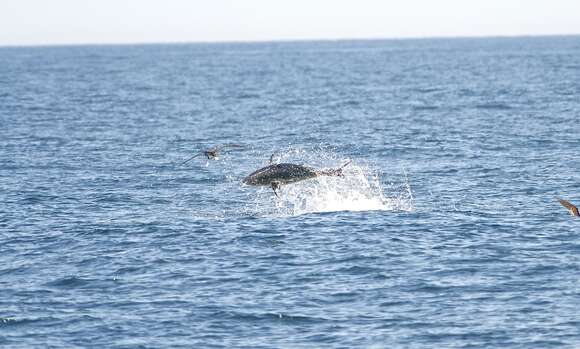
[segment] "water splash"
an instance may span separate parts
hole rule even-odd
[[[353,163],[343,169],[344,177],[321,177],[283,186],[278,192],[279,198],[275,197],[270,188],[263,187],[254,198],[253,207],[248,209],[259,215],[293,216],[311,213],[347,211],[413,211],[413,198],[408,178],[405,172],[403,185],[390,184],[387,196],[380,180],[377,170],[362,164]],[[341,166],[351,159],[338,158],[334,152],[330,152],[326,149],[310,152],[300,149],[293,149],[278,156],[277,162],[290,162],[303,163],[318,168],[335,168]],[[289,158],[301,157],[304,161],[293,161]]]

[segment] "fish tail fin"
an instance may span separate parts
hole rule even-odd
[[[328,176],[344,177],[343,169],[348,165],[352,163],[353,162],[349,160],[349,161],[345,163],[345,164],[338,168],[334,169],[321,170],[319,171],[318,172],[319,175]]]

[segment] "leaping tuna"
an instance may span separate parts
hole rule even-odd
[[[295,164],[288,163],[272,164],[257,170],[246,177],[241,181],[245,184],[255,186],[270,186],[273,190],[276,196],[279,197],[277,191],[282,184],[289,184],[321,176],[329,176],[344,177],[343,168],[350,164],[352,162],[349,161],[339,168],[333,169],[316,169],[311,167]]]

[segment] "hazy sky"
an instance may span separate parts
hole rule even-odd
[[[266,40],[360,38],[401,38],[410,37],[580,34],[580,0],[284,0],[0,0],[0,45],[58,44],[75,43],[113,43]]]

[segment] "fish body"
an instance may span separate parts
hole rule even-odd
[[[343,177],[343,168],[351,163],[349,161],[340,168],[332,169],[315,169],[311,167],[296,164],[286,163],[272,164],[255,171],[241,181],[245,184],[255,186],[270,186],[273,190],[276,196],[278,196],[277,189],[279,189],[282,185],[289,184],[321,176],[330,176]],[[273,155],[269,161],[272,162]]]
[[[274,182],[278,185],[284,184],[288,184],[297,182],[317,177],[320,173],[313,168],[301,165],[288,163],[282,163],[278,164],[273,164],[257,170],[252,173],[242,180],[244,184],[256,186],[271,186]]]

